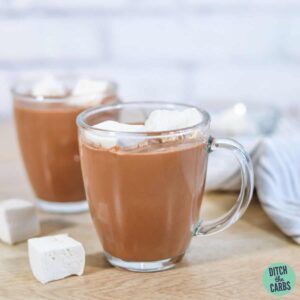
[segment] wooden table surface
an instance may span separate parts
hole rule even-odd
[[[232,227],[223,233],[209,237],[201,238],[194,238],[184,259],[177,268],[167,271],[147,274],[141,273],[134,273],[114,268],[107,263],[101,253],[101,246],[97,238],[88,213],[67,216],[62,215],[39,213],[42,227],[42,235],[48,235],[62,233],[68,233],[73,237],[83,243],[86,250],[86,266],[84,275],[71,277],[44,285],[35,280],[29,267],[26,242],[13,246],[0,243],[0,299],[18,299],[22,300],[49,299],[57,300],[80,299],[144,299],[208,299],[212,300],[223,299],[274,299],[264,289],[262,282],[262,275],[264,270],[270,263],[281,262],[287,263],[294,268],[296,275],[300,276],[300,247],[284,236],[273,224],[263,211],[258,201],[254,199],[244,217]],[[0,200],[15,197],[21,197],[27,199],[34,199],[21,162],[12,123],[1,121],[0,126]],[[207,216],[216,216],[227,210],[232,204],[237,194],[230,193],[207,194],[204,201],[203,214]],[[284,297],[284,299],[300,299],[300,285],[296,282],[296,287],[292,293]]]

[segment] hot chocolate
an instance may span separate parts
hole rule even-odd
[[[83,140],[81,147],[82,164],[84,179],[92,217],[105,251],[110,255],[129,261],[154,261],[177,257],[184,255],[192,236],[192,228],[197,221],[203,194],[207,161],[206,145],[197,141],[190,143],[167,143],[164,148],[156,147],[129,153],[116,148],[110,149],[104,149],[90,145]]]
[[[38,198],[54,202],[71,202],[82,201],[85,197],[78,150],[78,142],[76,125],[75,121],[77,116],[83,109],[79,107],[63,107],[59,105],[52,105],[47,108],[29,107],[20,101],[16,100],[14,107],[17,131],[22,154],[26,169],[34,190]]]
[[[25,166],[31,183],[36,195],[41,201],[38,202],[42,208],[48,210],[68,212],[70,207],[64,207],[58,204],[75,204],[73,210],[78,211],[83,207],[87,208],[86,204],[82,204],[85,199],[85,194],[81,171],[76,122],[77,115],[92,104],[102,104],[113,103],[117,100],[115,95],[106,95],[102,98],[96,94],[80,95],[82,88],[78,90],[76,95],[73,94],[71,89],[64,88],[52,78],[46,78],[35,85],[25,93],[15,91],[14,100],[14,108],[17,131],[21,150]],[[46,93],[47,97],[37,95],[42,92]],[[77,209],[76,207],[78,202],[82,202]],[[49,96],[50,92],[55,96]],[[56,202],[58,206],[53,206]]]
[[[106,258],[112,265],[139,272],[150,272],[173,268],[183,256],[193,236],[220,232],[234,223],[244,212],[251,198],[253,187],[253,173],[250,158],[239,144],[231,140],[210,138],[208,133],[209,127],[209,115],[204,111],[187,105],[149,102],[136,102],[94,108],[80,114],[77,119],[80,137],[80,154],[85,188],[92,218],[102,244]],[[199,213],[203,196],[207,169],[208,153],[219,148],[231,151],[240,162],[242,179],[241,192],[235,205],[226,214],[214,220],[199,220]],[[108,114],[115,117],[109,119]]]

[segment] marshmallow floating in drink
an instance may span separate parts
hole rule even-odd
[[[117,136],[117,132],[129,133],[158,132],[176,130],[191,127],[200,123],[202,119],[200,113],[196,109],[192,108],[181,111],[163,110],[156,110],[151,113],[145,123],[145,125],[134,125],[116,122],[117,121],[104,121],[93,126],[94,128],[108,131],[97,134],[97,131],[85,133],[86,138],[95,145],[99,145],[107,149],[112,148],[118,145],[122,147],[126,147],[136,145],[145,141],[144,137],[139,138],[135,137]],[[168,139],[164,140],[168,142]]]
[[[85,251],[81,243],[70,237],[66,234],[61,234],[59,235],[35,238],[28,240],[28,249],[30,266],[34,276],[39,281],[44,284],[48,282],[61,279],[73,275],[82,275],[84,271],[85,261]]]
[[[47,75],[33,85],[31,93],[33,96],[40,97],[61,97],[66,95],[66,89],[62,82],[58,80],[53,76],[51,75]]]
[[[80,79],[75,86],[72,91],[72,96],[74,96],[70,98],[69,104],[76,105],[80,105],[87,104],[91,105],[95,104],[95,105],[99,104],[107,97],[112,96],[115,92],[115,88],[111,82],[107,81],[96,80],[84,79]]]
[[[119,139],[116,135],[117,132],[145,132],[146,130],[144,125],[134,125],[116,122],[117,121],[104,121],[93,126],[94,128],[99,129],[106,130],[108,133],[103,132],[102,134],[97,135],[97,132],[91,133],[93,132],[86,133],[87,139],[93,143],[107,149],[115,147],[116,145],[125,146],[129,146],[137,142],[135,141],[131,141],[125,138],[123,139],[119,137]]]
[[[189,108],[182,111],[170,110],[154,110],[149,116],[145,123],[146,130],[152,132],[161,131],[165,131],[176,130],[191,127],[201,122],[202,118],[200,114],[197,109],[193,108]]]
[[[20,199],[8,199],[0,201],[0,240],[9,244],[13,244],[24,241],[39,234],[40,230],[40,226],[35,207],[31,202]]]
[[[77,96],[85,95],[90,94],[109,94],[113,92],[114,91],[114,87],[113,86],[110,82],[106,81],[94,80],[84,79],[80,79],[77,83],[72,92],[72,95]]]

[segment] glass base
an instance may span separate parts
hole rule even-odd
[[[52,202],[39,199],[36,200],[37,207],[46,212],[55,213],[62,213],[69,214],[76,213],[85,212],[89,210],[88,203],[86,200],[75,202]]]
[[[176,257],[157,261],[140,262],[126,261],[112,256],[108,253],[104,251],[104,254],[109,263],[114,266],[120,268],[135,272],[156,272],[170,269],[175,267],[178,262],[182,259],[183,255],[183,254]]]

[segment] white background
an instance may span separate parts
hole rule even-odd
[[[129,0],[0,0],[0,116],[10,116],[11,100],[9,89],[15,79],[28,74],[49,72],[58,73],[92,74],[117,81],[120,87],[120,94],[127,100],[149,100],[182,101],[199,105],[207,101],[216,102],[229,100],[265,102],[286,108],[300,104],[300,0]]]

